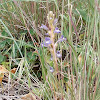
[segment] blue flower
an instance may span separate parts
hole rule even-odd
[[[48,30],[48,27],[47,26],[42,24],[40,28],[47,30]]]
[[[48,45],[44,42],[42,42],[41,45],[42,49],[44,47],[48,47]]]
[[[66,41],[66,38],[63,37],[63,34],[57,41],[55,44],[56,47],[57,45],[58,42]]]
[[[62,56],[60,52],[61,51],[57,51],[56,56],[59,58],[63,57]]]
[[[44,40],[41,44],[42,48],[44,46],[45,47],[49,47],[49,43],[50,45],[52,43],[50,39],[50,37],[45,37],[45,42]]]
[[[53,60],[53,57],[52,54],[50,60]]]
[[[45,35],[49,36],[48,32],[47,34],[46,32]]]
[[[53,73],[54,72],[54,68],[50,66],[50,72]]]
[[[61,32],[57,26],[54,31],[54,33],[61,33]]]
[[[58,42],[66,41],[66,37],[65,39],[63,35],[60,35],[62,36],[58,39],[57,43]]]
[[[50,39],[50,37],[45,37],[45,43],[48,45],[52,43]]]
[[[55,26],[58,21],[58,19],[56,17],[53,24],[54,24]]]

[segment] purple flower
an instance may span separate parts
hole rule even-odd
[[[61,33],[61,32],[57,26],[54,31],[54,33]]]
[[[53,60],[53,57],[52,54],[50,60]]]
[[[54,68],[50,66],[50,72],[53,73],[54,72]]]
[[[47,30],[48,30],[48,27],[47,26],[42,24],[40,28]]]
[[[57,41],[55,44],[56,47],[57,45],[58,42],[66,41],[66,38],[63,37],[63,34]]]
[[[57,44],[59,42],[66,41],[66,37],[65,39],[63,35],[60,35],[62,36],[58,39]]]
[[[51,44],[51,42],[50,37],[45,37],[45,42],[47,45]]]
[[[41,44],[42,49],[44,45],[43,46],[43,41]]]
[[[59,58],[63,57],[62,56],[60,52],[61,51],[57,51],[56,56]]]
[[[48,32],[47,34],[46,32],[45,35],[49,36]]]
[[[54,24],[55,26],[58,21],[58,19],[56,17],[53,24]]]
[[[44,47],[48,47],[48,45],[44,42],[42,42],[41,45],[42,49]]]
[[[49,47],[49,43],[50,45],[51,43],[50,37],[45,37],[45,42],[44,40],[41,44],[42,49],[44,45],[44,47]]]

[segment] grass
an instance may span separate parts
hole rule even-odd
[[[14,96],[20,97],[19,93],[22,88],[26,86],[28,91],[22,94],[27,94],[27,92],[31,92],[36,97],[40,100],[96,100],[100,99],[99,93],[100,95],[100,77],[99,79],[100,73],[100,32],[100,4],[99,0],[42,0],[36,0],[30,1],[28,0],[24,1],[20,0],[16,1],[8,0],[1,0],[0,3],[0,64],[6,66],[9,71],[13,68],[17,67],[17,70],[13,77],[8,76],[8,83],[9,85],[11,80],[15,83],[11,85],[16,84],[16,79],[18,80],[17,84],[20,84],[20,89],[16,90],[19,92]],[[61,31],[62,35],[67,38],[67,41],[58,44],[57,49],[61,50],[63,56],[62,59],[58,59],[57,62],[59,70],[60,75],[60,79],[56,79],[56,73],[51,73],[48,66],[54,66],[53,62],[49,60],[51,58],[49,50],[46,48],[41,48],[41,40],[43,40],[45,36],[46,31],[40,29],[41,24],[44,24],[48,26],[47,15],[49,11],[53,11],[55,18],[58,18],[58,21],[57,25]],[[3,94],[0,96],[2,97],[5,95]],[[9,86],[10,89],[10,84]],[[10,99],[10,94],[9,97]]]

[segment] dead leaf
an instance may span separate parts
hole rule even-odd
[[[0,65],[0,84],[2,84],[2,80],[4,76],[4,73],[7,77],[9,75],[8,71],[9,72],[3,65]],[[14,73],[16,72],[16,68],[12,68],[14,69],[11,69],[11,73],[15,74]]]
[[[4,73],[1,73],[0,76],[0,83],[2,83],[2,80],[4,76]]]
[[[4,73],[7,73],[8,71],[6,68],[1,65],[0,66],[0,84],[2,84],[2,80],[4,76]]]
[[[0,74],[3,73],[7,73],[8,71],[4,66],[0,65]]]
[[[69,67],[69,63],[68,62],[64,62],[64,66]]]
[[[82,60],[82,55],[80,55],[78,56],[79,64],[80,64]]]
[[[27,94],[20,99],[25,100],[37,100],[35,96],[33,95],[31,94],[33,93],[29,93]]]
[[[11,73],[15,74],[13,73],[15,73],[17,68],[13,68],[12,70],[11,68]]]
[[[3,92],[3,86],[2,82],[4,75],[4,73],[7,73],[9,71],[2,65],[0,65],[0,82],[2,89],[2,94]]]

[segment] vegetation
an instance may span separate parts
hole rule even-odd
[[[99,100],[100,98],[100,40],[100,4],[99,0],[31,0],[33,1],[27,0],[0,0],[0,84],[1,82],[0,89],[0,99],[15,100],[17,99],[28,100],[24,98],[29,98],[31,94],[34,100]],[[27,97],[22,97],[25,95]]]

